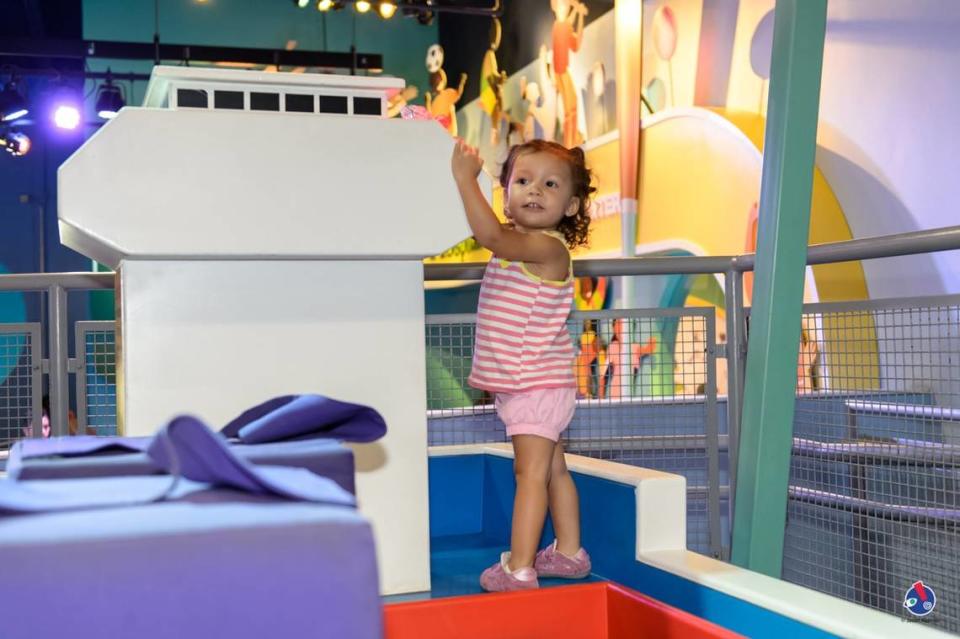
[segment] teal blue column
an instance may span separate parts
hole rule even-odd
[[[757,251],[740,436],[731,561],[737,565],[779,578],[781,571],[789,473],[806,251],[808,240],[827,0],[777,0],[763,159]]]

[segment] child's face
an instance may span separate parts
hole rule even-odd
[[[579,202],[573,195],[573,187],[570,169],[566,162],[551,153],[539,152],[535,153],[525,153],[517,157],[513,165],[507,191],[506,214],[519,230],[555,230],[563,218],[577,214]]]

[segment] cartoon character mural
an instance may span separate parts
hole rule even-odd
[[[764,114],[770,73],[772,43],[773,33],[774,11],[770,10],[761,19],[757,26],[751,39],[750,48],[750,68],[760,80],[757,113]]]
[[[613,128],[616,111],[616,91],[615,82],[611,79],[607,79],[606,71],[602,62],[596,61],[588,74],[586,85],[582,92],[587,134],[587,138],[596,138],[608,132]]]
[[[572,337],[578,349],[575,361],[575,372],[578,396],[585,399],[616,399],[654,393],[653,386],[641,382],[641,369],[647,358],[656,357],[659,340],[658,335],[646,335],[644,343],[635,321],[623,317],[610,320],[589,319],[573,325]],[[582,277],[576,279],[574,285],[574,308],[579,311],[599,311],[609,307],[614,296],[611,277]]]
[[[508,79],[502,93],[504,117],[522,122],[522,137],[562,140],[570,101],[556,94],[563,83],[554,59],[566,52],[566,71],[571,77],[583,116],[579,126],[591,143],[583,145],[600,186],[591,246],[576,257],[606,257],[683,250],[699,255],[727,255],[755,249],[756,220],[749,213],[758,196],[764,123],[759,113],[769,69],[770,21],[757,14],[734,48],[730,83],[746,74],[736,111],[694,108],[700,39],[698,30],[703,17],[702,2],[618,0],[610,11],[585,24],[572,65],[568,55],[575,49],[551,51],[551,40],[538,37],[541,55]],[[697,392],[705,359],[678,343],[693,333],[703,350],[706,338],[699,328],[672,317],[652,321],[629,319],[615,323],[609,320],[570,326],[573,342],[585,346],[577,363],[579,388],[583,396],[607,398],[657,396]],[[797,391],[854,390],[879,387],[880,361],[873,318],[851,327],[828,315],[807,318],[798,337]],[[673,279],[649,277],[633,282],[615,279],[618,306],[641,308],[695,306],[713,306],[717,313],[717,341],[724,343],[722,287],[710,276],[719,296],[697,298],[685,284],[673,295]],[[867,298],[866,280],[860,264],[814,267],[808,274],[810,301]],[[849,239],[850,231],[838,202],[822,175],[816,174],[811,212],[811,242]],[[461,133],[480,149],[489,171],[496,176],[509,138],[501,134],[498,146],[491,145],[490,119],[479,100],[459,108]],[[598,105],[599,86],[592,83],[601,76],[616,79],[616,135],[595,139],[600,121],[592,107]],[[829,340],[838,330],[855,331],[863,337],[850,343],[857,356],[836,357]],[[570,37],[576,36],[578,18],[570,2],[553,0],[550,6],[567,17]],[[726,373],[723,359],[716,360],[716,389],[723,394]],[[479,261],[487,256],[471,253],[469,257],[451,254],[447,261]],[[679,175],[698,184],[698,189],[683,188],[674,178]],[[669,117],[647,117],[649,112],[676,108]],[[548,14],[540,32],[553,28],[555,15]],[[648,214],[637,216],[640,201]],[[750,274],[745,274],[745,289],[750,289]]]
[[[600,381],[599,396],[604,398],[617,399],[634,395],[638,378],[644,358],[653,356],[656,352],[658,338],[650,336],[644,344],[633,342],[630,335],[624,336],[624,318],[617,318],[612,321],[612,335],[606,347],[606,365],[603,370]]]
[[[432,117],[442,124],[453,136],[458,136],[456,113],[455,106],[462,96],[467,79],[467,74],[461,74],[460,81],[457,89],[448,87],[446,74],[442,67],[444,60],[444,50],[439,44],[434,44],[428,48],[425,62],[426,68],[429,73],[432,91],[425,94],[426,107]]]
[[[536,64],[536,75],[534,81],[529,81],[526,75],[520,78],[520,90],[521,98],[526,101],[526,112],[524,117],[523,140],[528,141],[535,139],[555,140],[557,124],[557,94],[555,88],[555,82],[546,45],[541,44]]]
[[[580,329],[579,336],[573,336],[578,348],[575,365],[578,393],[578,397],[589,398],[602,396],[600,392],[600,379],[605,366],[605,349],[597,330],[597,320],[589,319],[584,321],[582,326],[575,327],[575,332]],[[581,277],[574,280],[574,308],[580,311],[596,311],[604,308],[608,301],[607,291],[609,283],[609,277]]]
[[[521,98],[525,103],[526,108],[524,118],[522,132],[523,141],[526,142],[536,139],[544,139],[544,128],[538,116],[539,112],[544,101],[544,97],[541,92],[540,85],[536,82],[528,82],[525,75],[521,80]]]
[[[697,316],[686,316],[680,318],[675,341],[675,352],[674,357],[676,393],[682,395],[699,395],[704,393],[706,384],[707,370],[707,331],[705,318]]]
[[[489,47],[483,58],[480,75],[480,87],[479,98],[482,109],[490,117],[491,125],[491,145],[498,145],[504,110],[503,99],[503,86],[507,79],[506,73],[498,68],[496,53],[501,41],[501,22],[496,18],[492,18],[489,35]]]
[[[797,366],[797,392],[803,393],[821,390],[823,381],[820,375],[820,350],[818,341],[816,338],[817,332],[812,318],[803,317],[802,321],[799,354]]]
[[[578,128],[578,113],[577,104],[578,94],[569,70],[571,53],[579,50],[583,34],[584,18],[588,12],[587,7],[577,0],[551,0],[551,8],[555,15],[555,20],[552,32],[553,62],[553,71],[556,89],[563,106],[562,143],[569,148],[580,144],[583,140]]]
[[[401,90],[398,90],[388,93],[387,104],[387,117],[396,117],[401,114],[402,109],[408,106],[409,102],[416,98],[418,94],[418,90],[416,86],[412,85],[408,85]]]
[[[677,18],[672,8],[665,4],[658,8],[653,18],[652,37],[655,51],[659,59],[667,63],[669,84],[670,106],[677,106],[674,85],[672,59],[677,49]]]

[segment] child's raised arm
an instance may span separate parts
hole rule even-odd
[[[477,151],[458,138],[451,161],[452,171],[461,196],[469,225],[477,242],[491,251],[500,258],[535,263],[546,263],[556,260],[567,260],[567,250],[563,243],[541,233],[523,233],[503,226],[498,219],[481,191],[477,182],[477,177],[481,171],[483,162]]]

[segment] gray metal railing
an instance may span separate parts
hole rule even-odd
[[[731,449],[735,455],[742,396],[742,387],[746,348],[746,324],[742,310],[742,274],[754,267],[755,253],[733,256],[691,257],[657,257],[622,259],[577,260],[573,265],[576,276],[601,275],[724,274],[728,308],[735,310],[727,313],[727,353],[731,402],[727,408],[733,441]],[[51,420],[55,434],[67,434],[67,381],[68,377],[66,291],[113,289],[115,276],[111,273],[54,273],[50,274],[0,274],[0,291],[45,292],[49,298],[47,318],[49,340],[47,363],[49,374]],[[807,260],[808,265],[878,258],[960,249],[960,225],[943,228],[809,246]],[[476,280],[482,277],[485,264],[435,264],[424,266],[425,280]],[[733,458],[732,468],[737,467]]]
[[[722,530],[729,529],[729,510],[722,503],[729,497],[719,474],[727,468],[727,436],[721,431],[716,384],[716,319],[713,307],[606,310],[573,312],[568,321],[568,329],[579,349],[574,369],[578,396],[576,412],[562,440],[568,452],[681,474],[687,478],[688,515],[687,542],[690,549],[718,558],[727,557],[728,545]],[[492,398],[470,388],[466,381],[470,370],[476,314],[434,314],[426,317],[428,440],[431,446],[509,441],[502,423],[493,412]]]
[[[69,431],[68,419],[69,407],[69,364],[68,343],[67,292],[74,290],[89,290],[114,289],[115,277],[113,273],[51,273],[47,274],[0,274],[0,291],[37,292],[46,293],[48,298],[47,313],[47,356],[42,361],[43,370],[48,374],[51,431],[54,436],[66,436]],[[33,437],[43,436],[39,428],[33,428]],[[33,417],[34,423],[40,423],[39,408]],[[39,407],[39,397],[35,405]]]
[[[747,350],[747,324],[743,293],[743,273],[754,269],[756,253],[732,256],[646,257],[641,258],[578,260],[573,264],[575,276],[639,276],[681,274],[723,274],[727,310],[726,315],[727,342],[725,352],[728,370],[728,391],[727,414],[730,442],[730,491],[735,494],[737,461]],[[942,228],[843,241],[809,246],[806,265],[814,265],[883,258],[960,249],[960,225]],[[429,264],[424,269],[426,281],[459,280],[480,280],[486,265],[482,263]]]
[[[938,401],[936,395],[906,392],[910,374],[941,385],[940,396],[960,407],[960,350],[954,340],[959,336],[955,295],[936,298],[857,301],[804,306],[804,320],[822,320],[829,325],[816,327],[824,353],[802,353],[797,367],[813,365],[803,358],[822,358],[820,372],[834,376],[798,389],[783,578],[893,614],[902,614],[900,600],[909,575],[932,582],[947,599],[933,624],[957,633],[960,626],[960,556],[946,552],[960,546],[958,443],[947,438],[947,425],[956,423],[957,408],[916,405]],[[717,257],[659,257],[576,261],[574,276],[724,274],[727,344],[717,349],[727,360],[726,434],[714,443],[720,456],[727,455],[729,492],[722,484],[709,492],[710,498],[725,497],[732,514],[747,345],[747,310],[743,301],[743,273],[754,269],[755,254]],[[813,246],[808,248],[808,266],[960,249],[960,226]],[[653,433],[622,438],[618,443],[620,450],[683,446],[687,450],[710,450],[710,437]],[[426,280],[479,280],[485,264],[427,265]],[[863,378],[862,323],[875,328],[877,387]],[[867,429],[858,428],[856,416],[869,413],[872,419],[900,420],[894,424],[871,423]],[[605,450],[605,443],[576,442],[587,455]],[[949,341],[949,357],[934,353]],[[837,568],[823,568],[824,556]],[[960,439],[960,427],[948,434]],[[887,435],[877,442],[875,432]],[[913,340],[902,335],[915,332]]]
[[[42,368],[40,353],[40,325],[36,323],[0,324],[0,369],[3,373],[3,383],[0,387],[0,454],[9,447],[12,442],[27,436],[42,436],[41,397],[39,391],[41,386]]]

